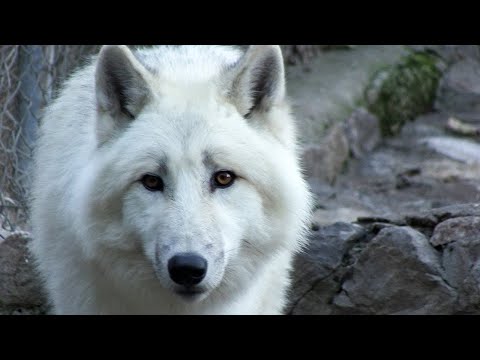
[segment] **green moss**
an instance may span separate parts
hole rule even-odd
[[[375,72],[364,94],[368,109],[379,118],[381,131],[384,136],[391,136],[397,134],[405,123],[432,109],[439,81],[442,73],[439,67],[441,59],[435,54],[428,51],[416,52],[412,51],[401,59],[397,64],[382,68]]]

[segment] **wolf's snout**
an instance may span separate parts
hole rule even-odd
[[[208,262],[202,257],[193,253],[182,253],[174,256],[168,261],[168,269],[171,279],[177,284],[185,286],[190,286],[199,284],[205,277],[207,270]]]

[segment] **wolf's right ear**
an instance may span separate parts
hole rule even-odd
[[[256,113],[267,112],[274,106],[282,102],[285,97],[285,80],[283,58],[281,50],[278,45],[252,45],[240,59],[232,68],[227,70],[227,79],[230,83],[228,87],[228,95],[242,115],[247,118]]]
[[[146,80],[148,72],[145,68],[135,57],[129,48],[123,45],[106,45],[101,48],[98,58],[95,76],[95,84],[97,104],[97,110],[99,114],[99,120],[97,126],[97,130],[100,143],[105,142],[112,132],[119,129],[135,118],[142,109],[152,94]]]

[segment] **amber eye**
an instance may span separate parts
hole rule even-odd
[[[231,186],[233,184],[236,177],[234,173],[229,171],[220,171],[216,173],[215,173],[213,177],[213,184],[215,187],[224,188]]]
[[[150,191],[163,191],[164,189],[164,184],[161,178],[157,176],[151,174],[147,174],[142,177],[141,182],[146,189]]]

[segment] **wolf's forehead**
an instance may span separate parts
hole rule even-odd
[[[180,83],[185,82],[207,81],[218,76],[222,71],[236,63],[241,56],[241,51],[236,48],[225,46],[207,46],[162,46],[148,49],[138,50],[135,55],[151,73],[158,76],[162,79]]]
[[[208,118],[202,114],[197,113],[151,112],[132,129],[132,141],[138,141],[142,143],[145,148],[153,149],[150,152],[157,152],[165,154],[173,154],[177,153],[194,157],[198,157],[206,151],[211,149],[222,148],[231,141],[235,126],[226,126],[225,122],[232,123],[236,122],[226,117],[219,118],[220,115]]]
[[[153,104],[149,105],[142,117],[144,119],[141,126],[144,133],[152,131],[157,137],[164,138],[167,142],[171,141],[175,141],[179,142],[183,145],[196,144],[208,137],[211,143],[215,141],[218,137],[230,137],[246,125],[244,120],[238,113],[232,104],[224,101],[214,93],[209,93],[206,89],[203,93],[190,90],[196,92],[192,94],[186,91],[182,94],[177,94],[177,96],[172,92],[166,94]]]
[[[252,135],[247,126],[239,118],[222,118],[208,119],[198,114],[186,113],[172,113],[168,114],[150,113],[148,117],[143,119],[131,128],[131,137],[126,141],[139,143],[136,147],[137,158],[144,158],[154,166],[162,164],[171,171],[192,168],[198,169],[220,167],[230,167],[239,162],[237,158],[247,155],[255,150],[251,145],[250,140]]]

